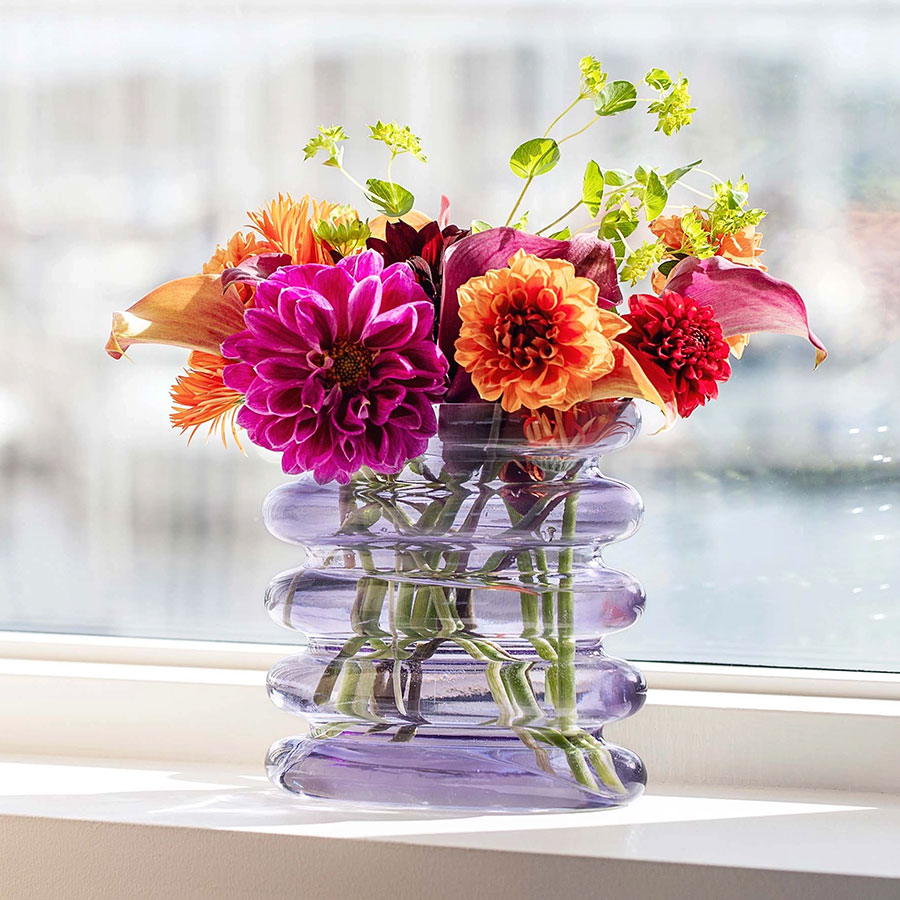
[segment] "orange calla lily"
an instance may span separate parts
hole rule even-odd
[[[223,292],[220,275],[202,274],[177,279],[160,286],[123,312],[115,312],[106,351],[114,359],[120,359],[132,344],[141,343],[165,344],[219,355],[222,340],[245,328],[243,316],[244,304],[233,290]]]

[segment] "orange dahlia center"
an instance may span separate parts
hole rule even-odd
[[[507,294],[497,297],[495,304],[496,316],[493,330],[499,352],[521,370],[529,369],[540,362],[552,359],[556,354],[556,344],[559,338],[561,324],[565,317],[564,312],[558,309],[558,295],[551,289],[543,286],[531,297],[525,288],[515,288]]]
[[[331,385],[337,383],[344,390],[356,387],[361,379],[367,375],[373,362],[373,354],[359,343],[346,341],[337,342],[330,352],[325,355],[332,360],[332,365],[325,369],[324,376],[326,381]]]

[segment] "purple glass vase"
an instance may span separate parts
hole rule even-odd
[[[584,405],[570,412],[505,413],[495,404],[441,404],[438,432],[424,455],[393,476],[362,472],[349,485],[318,484],[309,477],[273,490],[265,502],[264,517],[271,534],[305,549],[304,566],[278,575],[267,588],[266,605],[275,620],[309,640],[302,652],[277,662],[268,675],[269,696],[277,706],[308,721],[309,732],[277,742],[269,751],[267,766],[271,781],[293,793],[336,800],[482,810],[598,808],[624,805],[641,794],[647,777],[637,755],[603,740],[604,725],[635,713],[644,702],[646,683],[637,668],[604,652],[602,636],[630,626],[643,611],[643,590],[632,577],[602,564],[602,547],[631,535],[639,525],[643,503],[634,488],[601,475],[597,459],[628,444],[639,430],[639,412],[631,401],[607,401]]]

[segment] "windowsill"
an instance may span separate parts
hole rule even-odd
[[[900,677],[701,666],[644,666],[651,688],[641,713],[608,729],[610,739],[635,749],[646,761],[652,782],[648,795],[627,809],[602,812],[473,817],[443,812],[388,812],[306,803],[273,790],[261,770],[268,743],[306,728],[301,720],[275,710],[264,695],[265,670],[294,647],[75,636],[0,634],[0,847],[0,895],[5,900],[95,900],[99,896],[170,900],[261,900],[298,894],[322,899],[510,898],[597,894],[598,885],[618,900],[728,898],[895,900],[900,893],[900,774],[895,749],[900,743]]]
[[[262,899],[302,895],[328,900],[364,896],[369,900],[478,897],[594,896],[602,883],[604,896],[625,900],[720,897],[736,900],[789,896],[794,900],[852,897],[859,900],[895,898],[900,892],[900,797],[830,792],[658,788],[629,808],[599,812],[478,816],[436,811],[382,811],[301,801],[272,789],[257,767],[162,763],[119,764],[89,759],[0,759],[0,831],[3,835],[4,863],[0,870],[0,894],[7,900],[37,900],[54,895],[79,900],[100,896],[226,900]]]

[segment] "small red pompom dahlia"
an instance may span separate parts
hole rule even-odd
[[[634,295],[629,299],[629,313],[623,317],[631,326],[630,330],[618,336],[618,341],[650,357],[672,381],[679,415],[686,418],[699,406],[718,395],[718,382],[725,382],[732,375],[728,359],[730,348],[711,307],[671,291],[664,291],[660,297],[646,294]]]

